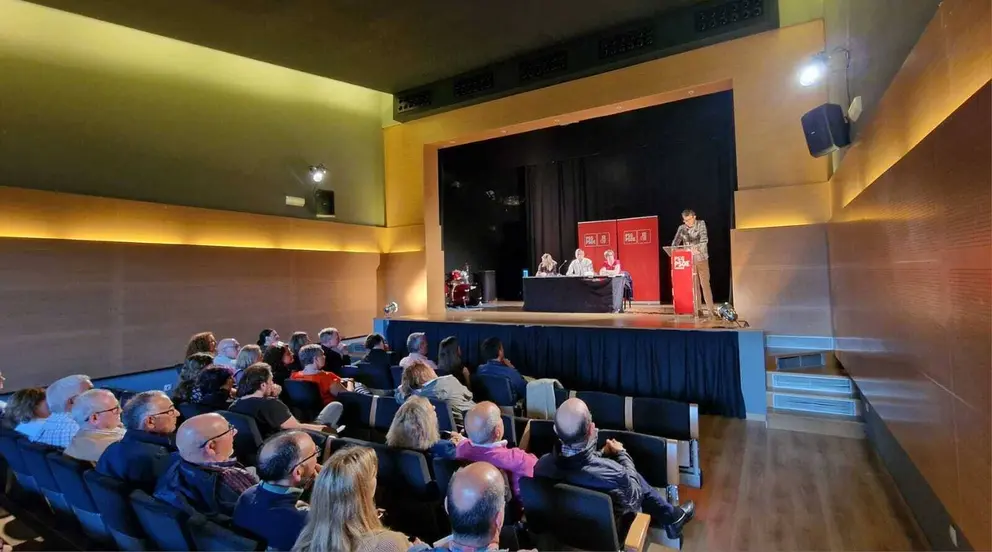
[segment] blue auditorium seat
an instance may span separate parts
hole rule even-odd
[[[103,521],[120,550],[134,552],[150,550],[150,543],[131,506],[129,497],[131,490],[126,483],[117,479],[103,475],[93,470],[85,472],[83,478],[100,513]]]
[[[194,543],[189,532],[189,524],[190,516],[186,513],[139,490],[134,490],[130,496],[130,502],[138,520],[144,531],[159,550],[168,551],[196,550]]]
[[[193,517],[188,522],[188,529],[197,551],[217,551],[224,552],[247,551],[258,551],[267,549],[265,544],[253,538],[241,534],[203,517]]]
[[[314,420],[324,407],[323,399],[318,384],[312,381],[287,379],[283,384],[283,392],[287,405],[297,410],[300,415],[300,421],[307,422]]]
[[[234,446],[235,456],[242,465],[249,466],[254,466],[257,460],[257,456],[259,449],[263,443],[263,439],[254,419],[245,415],[228,411],[218,411],[217,413],[224,417],[228,422],[236,428],[237,432],[234,438]]]
[[[77,519],[83,532],[87,537],[104,546],[113,546],[114,541],[106,525],[84,480],[84,472],[92,470],[92,464],[66,456],[61,452],[53,452],[48,454],[47,459],[54,477]]]
[[[516,406],[512,389],[508,378],[493,375],[475,374],[471,379],[474,394],[476,402],[490,401],[501,407],[508,407],[512,409]]]

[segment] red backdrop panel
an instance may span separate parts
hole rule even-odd
[[[577,226],[579,248],[583,249],[587,258],[592,261],[595,272],[599,271],[604,260],[604,254],[607,249],[617,250],[617,220],[606,220],[604,221],[595,221],[579,222]],[[574,255],[565,260],[569,262]],[[571,256],[575,252],[566,252]]]
[[[633,281],[634,301],[660,301],[660,268],[659,257],[660,245],[658,241],[658,223],[657,216],[651,216],[617,220],[616,225],[619,241],[617,255],[623,270],[629,272]]]
[[[692,267],[692,254],[688,251],[675,251],[671,257],[671,268],[673,292],[673,300],[674,312],[677,314],[690,314],[694,313],[694,305]]]

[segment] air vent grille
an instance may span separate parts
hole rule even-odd
[[[772,374],[772,387],[775,389],[785,389],[802,390],[818,392],[849,394],[853,392],[851,382],[848,378],[832,377],[808,377],[800,375]]]
[[[774,393],[772,408],[823,414],[845,416],[859,416],[855,400],[843,400],[809,396]]]
[[[431,106],[433,102],[433,95],[431,89],[418,92],[412,93],[399,96],[397,102],[397,112],[400,113],[411,110]]]
[[[718,6],[698,10],[694,16],[696,32],[701,33],[713,31],[732,24],[760,17],[764,14],[764,0],[734,0]]]
[[[654,31],[653,27],[648,26],[633,30],[619,33],[599,39],[599,58],[602,60],[624,55],[648,48],[654,44]]]
[[[473,95],[493,89],[495,85],[495,77],[493,71],[488,71],[465,77],[459,78],[453,83],[453,93],[456,98],[462,98]]]
[[[567,71],[568,67],[568,55],[566,51],[558,51],[524,60],[519,63],[519,82],[523,83],[538,79],[544,78],[554,74]]]

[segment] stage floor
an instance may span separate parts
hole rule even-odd
[[[562,326],[643,329],[710,330],[760,331],[754,328],[742,329],[733,324],[714,318],[694,318],[687,315],[675,316],[670,305],[635,305],[623,313],[560,313],[526,312],[522,310],[522,302],[510,302],[502,301],[476,308],[448,309],[442,314],[412,315],[401,315],[392,317],[393,319],[435,322],[456,322],[469,323]]]

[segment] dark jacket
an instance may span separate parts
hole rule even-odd
[[[99,473],[125,482],[150,494],[154,491],[158,479],[178,457],[172,455],[177,451],[172,435],[162,435],[139,430],[128,430],[120,441],[112,444],[101,455],[95,469]]]
[[[527,382],[519,372],[514,368],[505,365],[497,360],[492,360],[480,366],[476,373],[482,375],[486,375],[504,377],[508,379],[513,393],[515,402],[525,398],[526,394]]]
[[[251,486],[258,483],[258,478],[234,461],[211,464],[194,464],[180,458],[170,466],[160,479],[155,491],[155,497],[187,513],[199,513],[209,517],[226,516],[230,517],[241,494]]]
[[[338,373],[340,372],[342,367],[351,363],[351,359],[349,355],[343,355],[334,349],[320,345],[325,355],[325,365],[323,370]]]
[[[378,368],[384,369],[388,371],[394,365],[390,354],[388,351],[381,349],[373,349],[368,351],[368,352],[362,361]]]
[[[640,512],[643,493],[637,471],[631,458],[626,451],[621,451],[616,457],[608,458],[595,448],[595,443],[590,443],[586,449],[576,455],[568,457],[561,455],[561,446],[559,442],[552,453],[546,454],[538,460],[534,470],[534,476],[564,481],[569,484],[588,489],[607,493],[611,497],[615,515],[619,521],[628,514]]]
[[[266,542],[269,549],[290,551],[307,521],[308,508],[298,508],[297,504],[302,494],[302,490],[271,485],[263,482],[250,488],[242,494],[236,505],[233,516],[234,526],[253,535]]]

